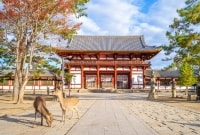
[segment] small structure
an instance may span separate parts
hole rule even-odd
[[[171,83],[172,87],[172,98],[175,98],[176,96],[176,83],[175,78],[173,78]]]
[[[200,100],[200,84],[197,84],[196,87],[196,93],[197,95],[196,100]]]
[[[155,88],[156,82],[155,77],[156,79],[154,71],[152,69],[151,80],[151,89],[148,96],[148,99],[156,99],[157,98],[156,89]]]

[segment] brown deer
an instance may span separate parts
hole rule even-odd
[[[64,98],[63,96],[63,92],[61,90],[57,89],[58,90],[53,91],[53,95],[56,95],[58,97],[58,101],[60,104],[60,106],[62,110],[62,122],[66,123],[65,122],[66,117],[66,113],[68,110],[72,110],[72,114],[70,118],[70,120],[73,116],[73,110],[75,110],[77,114],[77,115],[79,119],[79,114],[78,110],[77,105],[79,101],[78,97],[74,97]]]
[[[43,127],[43,118],[45,118],[48,126],[51,127],[52,125],[53,117],[52,115],[46,107],[46,102],[44,98],[40,96],[39,96],[35,98],[33,105],[35,109],[35,119],[34,123],[36,121],[36,117],[37,113],[40,113],[41,115],[41,124]],[[34,125],[33,126],[34,128]]]

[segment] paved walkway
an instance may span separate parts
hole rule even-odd
[[[71,120],[67,119],[65,124],[60,122],[61,118],[61,110],[59,104],[56,102],[48,102],[48,109],[53,113],[54,117],[53,127],[51,128],[44,126],[39,125],[40,120],[38,115],[37,123],[37,127],[32,128],[34,117],[34,110],[25,112],[20,114],[9,116],[5,115],[0,117],[0,134],[5,135],[56,135],[54,134],[63,135],[129,135],[149,135],[153,134],[168,135],[196,135],[200,134],[200,112],[172,106],[166,103],[157,102],[146,100],[147,93],[131,93],[117,94],[109,93],[111,94],[103,93],[80,93],[76,94],[80,97],[80,102],[78,106],[81,118],[77,119],[75,114]]]
[[[130,108],[131,112],[138,116],[139,117],[148,125],[158,133],[158,134],[163,135],[200,135],[200,113],[199,111],[191,110],[193,109],[184,108],[184,106],[180,107],[176,107],[166,103],[157,102],[145,100],[135,100],[137,101],[125,100],[127,101],[122,101],[125,106],[129,108]],[[200,108],[200,104],[199,102],[199,106]]]
[[[156,134],[141,121],[137,119],[137,116],[133,114],[117,100],[97,100],[92,106],[89,110],[81,119],[72,129],[68,134],[69,135],[79,135],[82,133],[85,135],[152,135]]]

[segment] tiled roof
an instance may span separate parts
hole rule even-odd
[[[144,41],[144,37],[140,35],[141,36],[97,36],[79,35],[74,35],[67,47],[66,46],[65,50],[79,50],[102,51],[132,51],[134,50],[139,51],[150,50],[154,50],[155,48],[156,47],[148,46],[146,45]]]
[[[172,77],[173,79],[173,77],[177,78],[178,77],[180,73],[179,70],[170,70],[166,71],[158,70],[153,70],[155,74],[156,77]],[[146,70],[146,71],[145,75],[149,77],[151,76],[152,72],[152,70]]]
[[[3,70],[0,70],[0,77],[4,76],[10,73],[13,77],[15,73],[15,70],[10,70],[12,69],[8,70],[10,69],[7,70],[7,69]],[[53,77],[56,75],[54,73],[49,71],[50,70],[44,70],[44,73],[41,73],[40,76],[43,77]],[[32,71],[33,70],[28,71],[31,73],[30,76],[32,76]]]

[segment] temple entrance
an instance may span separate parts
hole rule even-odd
[[[128,89],[129,88],[128,81],[128,75],[117,75],[117,89]]]
[[[101,80],[100,84],[101,88],[113,88],[113,75],[111,74],[103,74],[100,76]]]
[[[86,88],[97,88],[97,84],[96,86],[97,82],[96,84],[96,77],[98,76],[94,75],[86,75]]]

